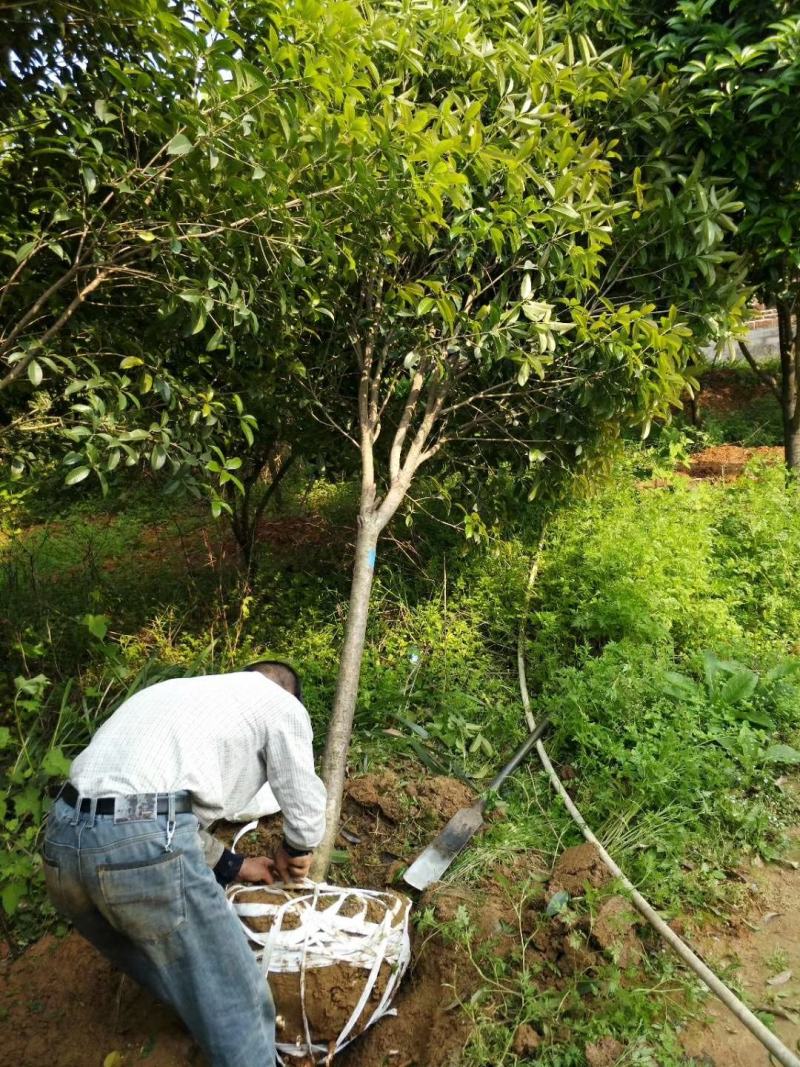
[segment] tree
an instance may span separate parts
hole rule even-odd
[[[330,111],[340,114],[351,59],[348,24],[330,26],[325,42],[305,15],[288,9],[282,17],[260,4],[202,5],[182,11],[163,0],[143,4],[121,0],[111,17],[91,25],[68,8],[59,33],[42,34],[48,11],[61,5],[26,5],[16,37],[42,45],[15,49],[22,70],[9,95],[0,176],[7,193],[0,208],[0,249],[10,267],[0,287],[0,421],[5,423],[2,447],[17,474],[37,458],[35,446],[43,424],[67,444],[68,485],[95,476],[105,488],[118,465],[148,463],[210,495],[216,513],[229,506],[227,488],[237,485],[242,453],[255,446],[255,418],[245,409],[244,394],[266,411],[280,375],[292,374],[299,338],[326,314],[326,284],[335,289],[339,281],[324,264],[340,257],[339,228],[351,179],[346,146],[331,137]],[[50,53],[58,57],[52,78],[41,75]],[[258,67],[244,57],[258,50]],[[267,452],[276,442],[257,442]]]
[[[317,870],[324,874],[336,832],[379,538],[422,470],[459,472],[474,483],[501,468],[526,497],[594,468],[627,430],[664,413],[684,386],[687,359],[736,299],[722,238],[737,204],[699,168],[680,165],[662,146],[675,118],[661,86],[638,72],[624,48],[601,54],[562,6],[483,0],[471,7],[440,0],[383,0],[375,4],[202,4],[182,12],[153,0],[161,16],[141,28],[142,70],[125,60],[127,40],[111,39],[71,68],[69,80],[38,81],[18,99],[1,178],[14,194],[0,213],[0,242],[13,263],[0,298],[0,354],[12,423],[33,414],[43,394],[70,445],[67,481],[108,480],[118,465],[148,458],[152,468],[191,480],[211,496],[215,511],[233,507],[230,488],[244,492],[235,516],[245,547],[258,529],[246,496],[263,463],[280,446],[309,440],[311,415],[325,443],[334,431],[350,442],[360,465],[361,493],[350,607],[323,770],[329,790],[328,829]],[[303,395],[286,419],[282,401]],[[480,515],[471,514],[471,533],[481,533]]]
[[[736,205],[730,195],[716,192],[697,172],[677,173],[646,158],[633,167],[619,160],[611,126],[608,143],[597,138],[599,110],[608,108],[619,122],[636,113],[651,86],[626,63],[599,56],[586,36],[573,41],[557,11],[498,2],[462,10],[434,0],[425,4],[383,4],[381,17],[393,20],[380,37],[397,45],[381,55],[383,83],[403,87],[389,107],[371,105],[387,128],[373,171],[385,185],[403,168],[409,179],[394,189],[392,203],[360,223],[363,240],[356,276],[308,379],[327,412],[361,453],[361,495],[349,613],[322,773],[328,788],[327,832],[315,869],[323,876],[336,834],[378,543],[421,468],[447,465],[482,471],[504,464],[528,495],[598,461],[628,426],[646,424],[679,397],[693,334],[683,315],[694,315],[696,343],[709,330],[702,315],[735,304],[735,285],[726,277],[720,238]],[[353,359],[352,376],[334,359],[335,385],[331,386],[331,352]],[[700,224],[711,215],[712,230]]]
[[[800,14],[792,0],[703,0],[666,9],[663,5],[635,0],[616,5],[604,24],[609,42],[635,46],[644,64],[666,87],[676,118],[665,131],[666,151],[727,180],[744,205],[729,246],[741,256],[744,287],[765,303],[776,307],[779,321],[780,382],[776,384],[751,355],[744,341],[741,350],[753,369],[769,386],[782,407],[786,466],[800,469],[800,316],[800,38]]]

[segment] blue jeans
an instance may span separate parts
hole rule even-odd
[[[203,854],[198,834],[198,822],[194,814],[177,814],[171,850],[167,852],[167,818],[115,823],[112,815],[79,814],[62,800],[57,800],[48,818],[43,853],[46,886],[54,906],[113,964],[178,1012],[214,1067],[275,1067],[274,1009],[271,996],[243,932]]]

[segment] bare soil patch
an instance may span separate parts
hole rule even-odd
[[[734,480],[742,474],[749,463],[756,459],[764,462],[778,464],[783,461],[783,449],[778,446],[744,447],[739,445],[728,444],[711,447],[695,454],[691,457],[687,466],[681,468],[681,472],[697,479]]]
[[[702,408],[712,412],[724,414],[747,407],[753,400],[768,395],[770,391],[767,385],[753,377],[742,376],[738,371],[721,368],[704,373],[701,380],[700,401]]]
[[[746,1002],[759,1013],[773,1011],[772,1022],[775,1032],[790,1049],[796,1049],[800,1040],[800,869],[756,863],[741,869],[752,894],[746,910],[692,938],[693,944],[712,968],[730,979],[731,974],[743,991]],[[687,1054],[704,1067],[768,1067],[772,1061],[766,1050],[715,998],[709,998],[707,1022],[697,1021],[687,1028],[681,1039]],[[800,834],[796,834],[790,855],[793,861],[800,860]]]
[[[0,981],[0,1010],[2,1014],[2,1061],[17,1067],[99,1067],[111,1052],[121,1053],[125,1066],[141,1063],[151,1067],[207,1067],[206,1062],[179,1018],[128,979],[121,976],[92,947],[74,932],[61,940],[47,934],[7,968]]]

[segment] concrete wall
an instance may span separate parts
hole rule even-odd
[[[746,342],[749,349],[755,358],[766,361],[779,359],[779,337],[777,316],[774,309],[757,307],[754,311],[754,317],[749,327]],[[727,343],[721,353],[716,355],[715,346],[707,346],[703,351],[709,361],[720,363],[742,361],[742,354],[736,341]]]

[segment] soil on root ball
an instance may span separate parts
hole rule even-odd
[[[337,960],[332,946],[326,962],[320,966],[318,959],[310,962],[301,971],[269,972],[269,982],[275,1006],[278,1040],[284,1044],[304,1046],[307,1033],[314,1044],[326,1046],[335,1044],[347,1024],[351,1037],[356,1037],[365,1029],[382,1000],[393,973],[390,963],[381,963],[365,1002],[354,1022],[350,1023],[367,988],[371,968]],[[260,934],[274,929],[275,946],[282,944],[282,932],[302,930],[313,939],[317,916],[332,909],[345,919],[357,919],[364,924],[363,932],[373,932],[389,918],[391,924],[399,933],[410,905],[408,898],[389,891],[369,898],[355,889],[342,893],[326,892],[315,898],[308,890],[256,888],[235,892],[234,906],[258,904],[270,909],[265,915],[240,915],[246,927]],[[340,928],[341,954],[357,945],[361,935]],[[331,917],[322,916],[320,921],[324,923]],[[322,952],[317,943],[316,956]]]

